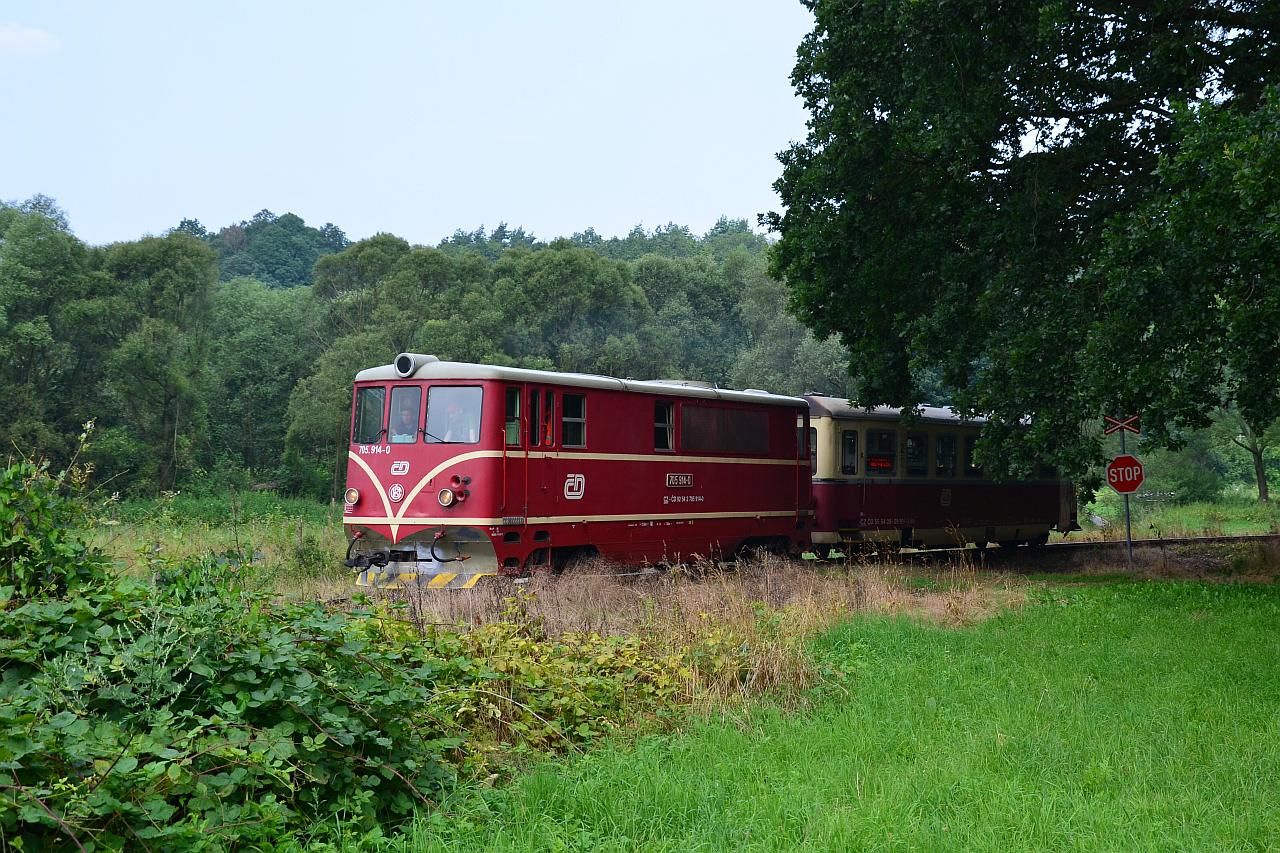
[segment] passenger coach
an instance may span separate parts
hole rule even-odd
[[[974,450],[983,420],[963,421],[949,409],[925,406],[920,416],[905,424],[899,409],[881,406],[868,411],[834,397],[808,396],[814,471],[813,490],[816,515],[812,536],[815,545],[870,541],[906,547],[955,547],[973,543],[982,548],[994,541],[1005,547],[1046,542],[1052,529],[1064,532],[1078,529],[1074,487],[1045,465],[1032,480],[994,482],[976,461]]]
[[[812,519],[807,404],[803,399],[750,391],[730,391],[677,382],[641,381],[441,361],[434,357],[405,353],[389,365],[360,371],[355,381],[344,522],[350,538],[346,565],[361,571],[359,583],[382,586],[421,582],[432,587],[472,586],[483,574],[521,574],[536,568],[556,568],[591,554],[630,564],[672,562],[697,556],[717,557],[757,545],[793,550],[808,544]]]

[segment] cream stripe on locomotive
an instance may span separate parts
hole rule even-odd
[[[382,523],[392,525],[393,538],[400,523],[413,523],[417,520],[403,516],[413,501],[433,478],[449,466],[476,459],[487,458],[501,458],[505,455],[528,459],[594,460],[639,462],[776,465],[795,466],[798,460],[774,459],[749,459],[701,456],[550,452],[528,452],[517,450],[499,451],[485,450],[460,454],[446,459],[430,470],[407,494],[395,516],[391,515],[390,501],[382,484],[369,466],[360,456],[349,450],[348,456],[368,475],[375,487],[388,516],[376,519],[345,515],[344,522]],[[794,514],[788,513],[761,513],[634,516],[629,515],[588,517],[581,520],[654,520],[666,518],[728,518],[771,517]],[[501,520],[472,519],[463,521],[473,524],[500,524]],[[531,519],[528,523],[552,523],[551,519],[536,521]],[[459,520],[449,518],[450,522],[456,524]],[[435,518],[436,524],[443,519]]]
[[[703,520],[722,519],[767,518],[793,517],[797,515],[813,515],[813,510],[789,510],[785,511],[669,514],[625,514],[584,516],[580,515],[537,517],[529,517],[517,525],[506,524],[507,518],[463,518],[450,516],[416,517],[399,516],[393,517],[355,516],[344,516],[344,523],[381,524],[391,524],[395,525],[416,524],[431,526],[446,524],[450,526],[517,526],[565,523],[699,519]]]

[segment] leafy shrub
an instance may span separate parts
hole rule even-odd
[[[208,561],[172,572],[157,587],[128,581],[81,592],[65,599],[29,602],[4,613],[0,625],[0,761],[13,781],[0,787],[0,834],[36,846],[67,842],[65,835],[111,848],[138,844],[226,846],[271,838],[300,821],[337,815],[362,826],[404,817],[449,784],[461,739],[444,706],[433,702],[437,667],[426,657],[376,647],[358,628],[361,619],[308,604],[276,605],[266,595],[239,590],[233,572]]]
[[[80,503],[64,494],[65,476],[52,477],[45,466],[27,462],[7,466],[0,475],[0,599],[15,598],[23,602],[41,595],[60,595],[83,583],[99,577],[106,562],[68,531],[85,518]]]

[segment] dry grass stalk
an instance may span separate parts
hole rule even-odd
[[[764,553],[726,568],[703,560],[668,572],[639,572],[597,560],[580,563],[561,576],[539,575],[520,585],[494,579],[471,590],[380,593],[405,603],[405,617],[423,631],[430,625],[468,627],[500,620],[512,596],[521,596],[530,621],[549,636],[586,632],[607,636],[642,636],[660,653],[684,652],[690,664],[690,694],[716,704],[732,697],[766,693],[797,699],[817,676],[803,643],[807,638],[856,613],[906,615],[950,625],[966,624],[1018,601],[1020,594],[1006,582],[963,562],[932,571],[921,583],[921,571],[883,562],[815,566]]]

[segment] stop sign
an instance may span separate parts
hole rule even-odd
[[[1119,494],[1130,494],[1138,490],[1144,481],[1144,470],[1141,461],[1131,454],[1123,454],[1114,458],[1106,467],[1106,476],[1108,484]]]

